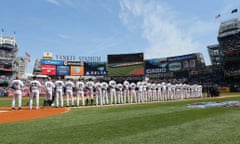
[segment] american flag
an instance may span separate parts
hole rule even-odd
[[[25,52],[25,54],[27,57],[31,57],[31,55],[27,52]]]
[[[214,17],[217,19],[221,17],[221,15],[219,14],[216,16]]]
[[[238,9],[233,9],[231,12],[232,14],[238,12]]]

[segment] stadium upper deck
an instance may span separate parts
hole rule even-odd
[[[2,76],[6,77],[5,79],[11,78],[15,73],[16,71],[16,67],[14,63],[14,61],[16,58],[17,53],[18,49],[18,46],[16,42],[14,37],[5,36],[1,35],[0,38],[0,76]]]

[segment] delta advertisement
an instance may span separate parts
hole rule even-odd
[[[107,75],[106,64],[105,62],[88,62],[84,63],[84,75],[89,76],[105,76]]]
[[[197,58],[196,54],[189,54],[191,55],[187,55],[172,57],[163,58],[153,59],[145,60],[145,74],[157,74],[161,73],[176,72],[185,71],[194,70],[196,67]]]

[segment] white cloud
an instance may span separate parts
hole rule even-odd
[[[205,52],[204,57],[208,55],[206,46],[212,43],[203,43],[203,38],[205,39],[211,32],[213,33],[217,26],[214,22],[209,22],[188,18],[182,19],[184,18],[179,17],[178,12],[173,10],[169,5],[152,0],[153,1],[135,0],[130,1],[128,0],[120,0],[121,11],[119,16],[123,23],[129,28],[135,28],[131,25],[137,26],[136,21],[141,23],[139,29],[141,28],[142,38],[147,41],[148,45],[144,50],[145,58],[155,58],[173,56],[198,52]],[[213,35],[212,39],[216,39],[216,35],[214,38],[214,34],[210,34]]]
[[[70,39],[71,37],[65,34],[58,34],[57,36],[63,39]]]
[[[60,6],[60,4],[58,0],[48,0],[46,1],[54,5],[59,6]]]
[[[54,5],[57,6],[68,6],[74,8],[76,7],[77,1],[69,0],[47,0],[48,3],[49,1],[49,3]]]

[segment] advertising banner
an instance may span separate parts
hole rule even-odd
[[[167,58],[160,58],[156,59],[153,59],[145,60],[145,74],[151,74],[166,73],[167,71],[167,67],[168,65]]]
[[[57,75],[70,75],[70,71],[69,66],[57,66]]]
[[[64,61],[58,60],[48,60],[42,59],[41,62],[42,65],[56,65],[61,66],[59,65],[64,65]]]
[[[88,62],[84,63],[84,72],[86,76],[103,76],[107,75],[106,64],[105,62]]]
[[[184,55],[180,56],[170,57],[167,58],[168,64],[168,70],[172,72],[182,71],[186,71],[193,70],[196,68],[197,59],[197,55],[195,54],[190,54],[188,55]]]
[[[83,76],[84,74],[84,66],[70,66],[70,75],[73,76]]]
[[[44,75],[56,75],[56,66],[54,65],[41,65],[41,74]]]

